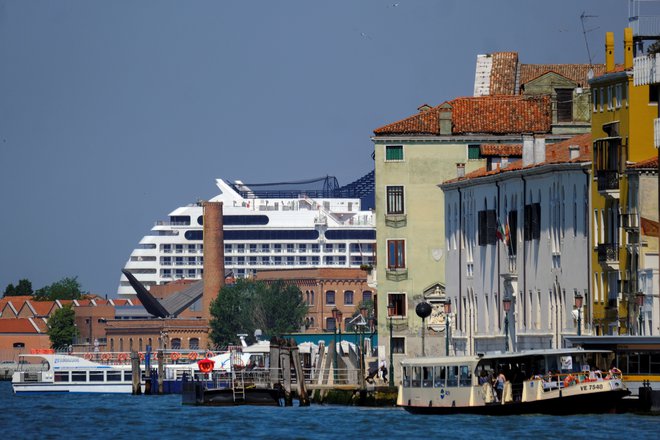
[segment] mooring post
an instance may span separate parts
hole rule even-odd
[[[161,395],[164,393],[164,386],[163,382],[164,378],[164,353],[162,349],[159,349],[157,353],[158,367],[158,394]]]
[[[130,356],[131,360],[132,376],[132,395],[139,395],[142,393],[140,379],[141,375],[140,368],[140,361],[138,353],[132,350]]]
[[[279,371],[280,369],[280,348],[278,339],[274,337],[270,341],[270,385],[272,389],[276,384],[280,383]]]
[[[299,350],[296,343],[292,339],[291,344],[291,361],[293,364],[298,384],[299,406],[310,406],[310,401],[306,389],[305,376],[300,359]]]
[[[284,392],[284,396],[285,406],[292,406],[293,404],[292,400],[291,371],[291,351],[289,347],[280,347],[280,359],[282,370]]]

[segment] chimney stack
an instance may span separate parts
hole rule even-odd
[[[546,158],[546,151],[545,138],[539,137],[534,139],[534,163],[537,164],[545,162]]]
[[[464,177],[465,175],[465,163],[456,163],[457,177],[460,178]]]
[[[572,160],[577,159],[580,155],[580,149],[579,145],[570,145],[569,148],[569,154],[570,160]]]
[[[225,278],[224,255],[223,216],[223,206],[222,202],[203,202],[203,255],[204,259],[203,268],[203,281],[204,285],[203,298],[203,315],[208,321],[210,318],[210,308],[211,304],[217,297],[220,290],[224,285]]]
[[[633,35],[632,28],[626,27],[628,28],[624,28],[624,68],[627,70],[633,68]]]
[[[534,163],[534,137],[531,135],[523,135],[523,157],[522,159],[523,163],[523,167],[526,167]]]
[[[614,71],[615,64],[614,59],[614,32],[606,32],[606,40],[605,44],[606,50],[606,63],[605,70],[607,74]]]

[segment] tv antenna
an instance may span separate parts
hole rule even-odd
[[[589,60],[589,65],[592,66],[592,58],[590,52],[587,36],[587,33],[591,32],[598,29],[598,27],[587,29],[585,27],[585,23],[588,19],[593,18],[599,17],[595,15],[588,15],[584,10],[580,16],[581,24],[587,52]]]

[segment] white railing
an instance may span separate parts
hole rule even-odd
[[[654,145],[656,148],[660,148],[660,118],[656,118],[655,120],[654,118]]]
[[[634,75],[634,86],[646,85],[656,83],[660,83],[660,69],[658,65],[660,61],[657,54],[635,57],[633,69]]]
[[[633,17],[629,17],[629,27],[631,27],[633,31],[633,36],[644,36],[648,37],[653,36],[660,36],[660,17],[655,15],[638,15]]]

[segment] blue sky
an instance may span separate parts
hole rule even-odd
[[[472,95],[476,54],[498,51],[518,51],[522,63],[588,63],[580,13],[591,15],[586,24],[593,62],[604,62],[604,31],[615,31],[617,61],[621,60],[621,40],[628,18],[628,0],[499,1],[485,0],[429,1],[282,0],[186,1],[0,0],[0,290],[24,277],[31,280],[35,289],[68,276],[77,276],[85,291],[114,297],[121,269],[142,236],[175,207],[215,196],[215,177],[252,182],[267,182],[335,175],[343,185],[373,169],[371,136],[373,129],[413,114],[422,103],[434,105],[455,97]]]

